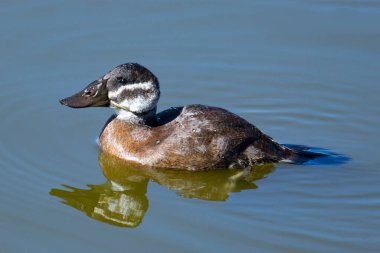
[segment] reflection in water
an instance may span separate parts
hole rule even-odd
[[[230,192],[238,192],[249,189],[256,189],[255,181],[264,177],[275,169],[273,164],[257,165],[248,173],[240,170],[221,170],[197,172],[182,171],[148,168],[135,164],[130,163],[101,152],[99,154],[99,163],[106,178],[108,179],[106,183],[99,185],[88,185],[89,189],[81,189],[65,185],[63,185],[66,189],[52,189],[50,194],[61,198],[65,204],[69,205],[85,213],[90,217],[114,225],[128,227],[135,227],[140,224],[149,206],[146,194],[148,183],[150,179],[155,182],[177,192],[181,196],[187,198],[196,198],[211,201],[227,201]]]
[[[141,222],[148,207],[148,200],[146,196],[146,192],[148,180],[146,178],[143,182],[135,183],[131,182],[129,185],[125,185],[130,189],[125,189],[113,184],[112,181],[107,181],[106,183],[98,185],[88,185],[90,189],[81,189],[65,185],[62,185],[70,190],[52,189],[50,193],[52,195],[62,198],[64,203],[73,207],[83,212],[88,216],[97,220],[105,222],[114,225],[128,227],[137,227]]]

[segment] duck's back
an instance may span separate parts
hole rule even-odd
[[[157,123],[150,126],[133,124],[121,120],[116,118],[107,124],[100,137],[100,146],[106,152],[123,159],[154,167],[197,170],[224,168],[244,168],[255,163],[266,162],[276,162],[291,156],[291,150],[278,144],[247,121],[229,111],[215,107],[199,105],[191,105],[181,108],[172,108],[157,115]]]

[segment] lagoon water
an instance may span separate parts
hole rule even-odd
[[[380,247],[380,138],[380,70],[380,1],[278,1],[261,1],[212,1],[192,2],[160,1],[133,2],[117,1],[84,1],[80,3],[65,1],[3,1],[0,5],[0,88],[0,252],[293,252],[377,252]],[[224,171],[197,173],[181,173],[169,171],[142,171],[117,165],[97,150],[96,139],[103,125],[113,111],[105,108],[75,110],[61,106],[58,99],[72,94],[117,65],[129,61],[141,63],[153,71],[160,79],[162,94],[158,109],[187,104],[199,103],[223,107],[247,119],[279,142],[321,147],[349,156],[351,160],[345,164],[316,166],[280,164],[258,166],[245,181],[230,181],[237,171]]]

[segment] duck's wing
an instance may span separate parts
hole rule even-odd
[[[215,150],[213,152],[224,158],[224,162],[229,165],[238,162],[238,167],[250,165],[263,162],[277,162],[290,156],[291,150],[277,143],[270,137],[262,132],[252,124],[239,116],[222,108],[200,105],[191,105],[183,108],[180,116],[178,116],[183,126],[187,126],[192,132],[199,132],[198,136],[205,138],[209,144],[207,148]]]

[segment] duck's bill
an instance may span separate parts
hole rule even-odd
[[[108,107],[110,103],[108,96],[108,91],[106,87],[106,80],[96,80],[88,85],[85,89],[69,97],[60,100],[59,102],[63,105],[68,106],[73,108],[96,107]]]

